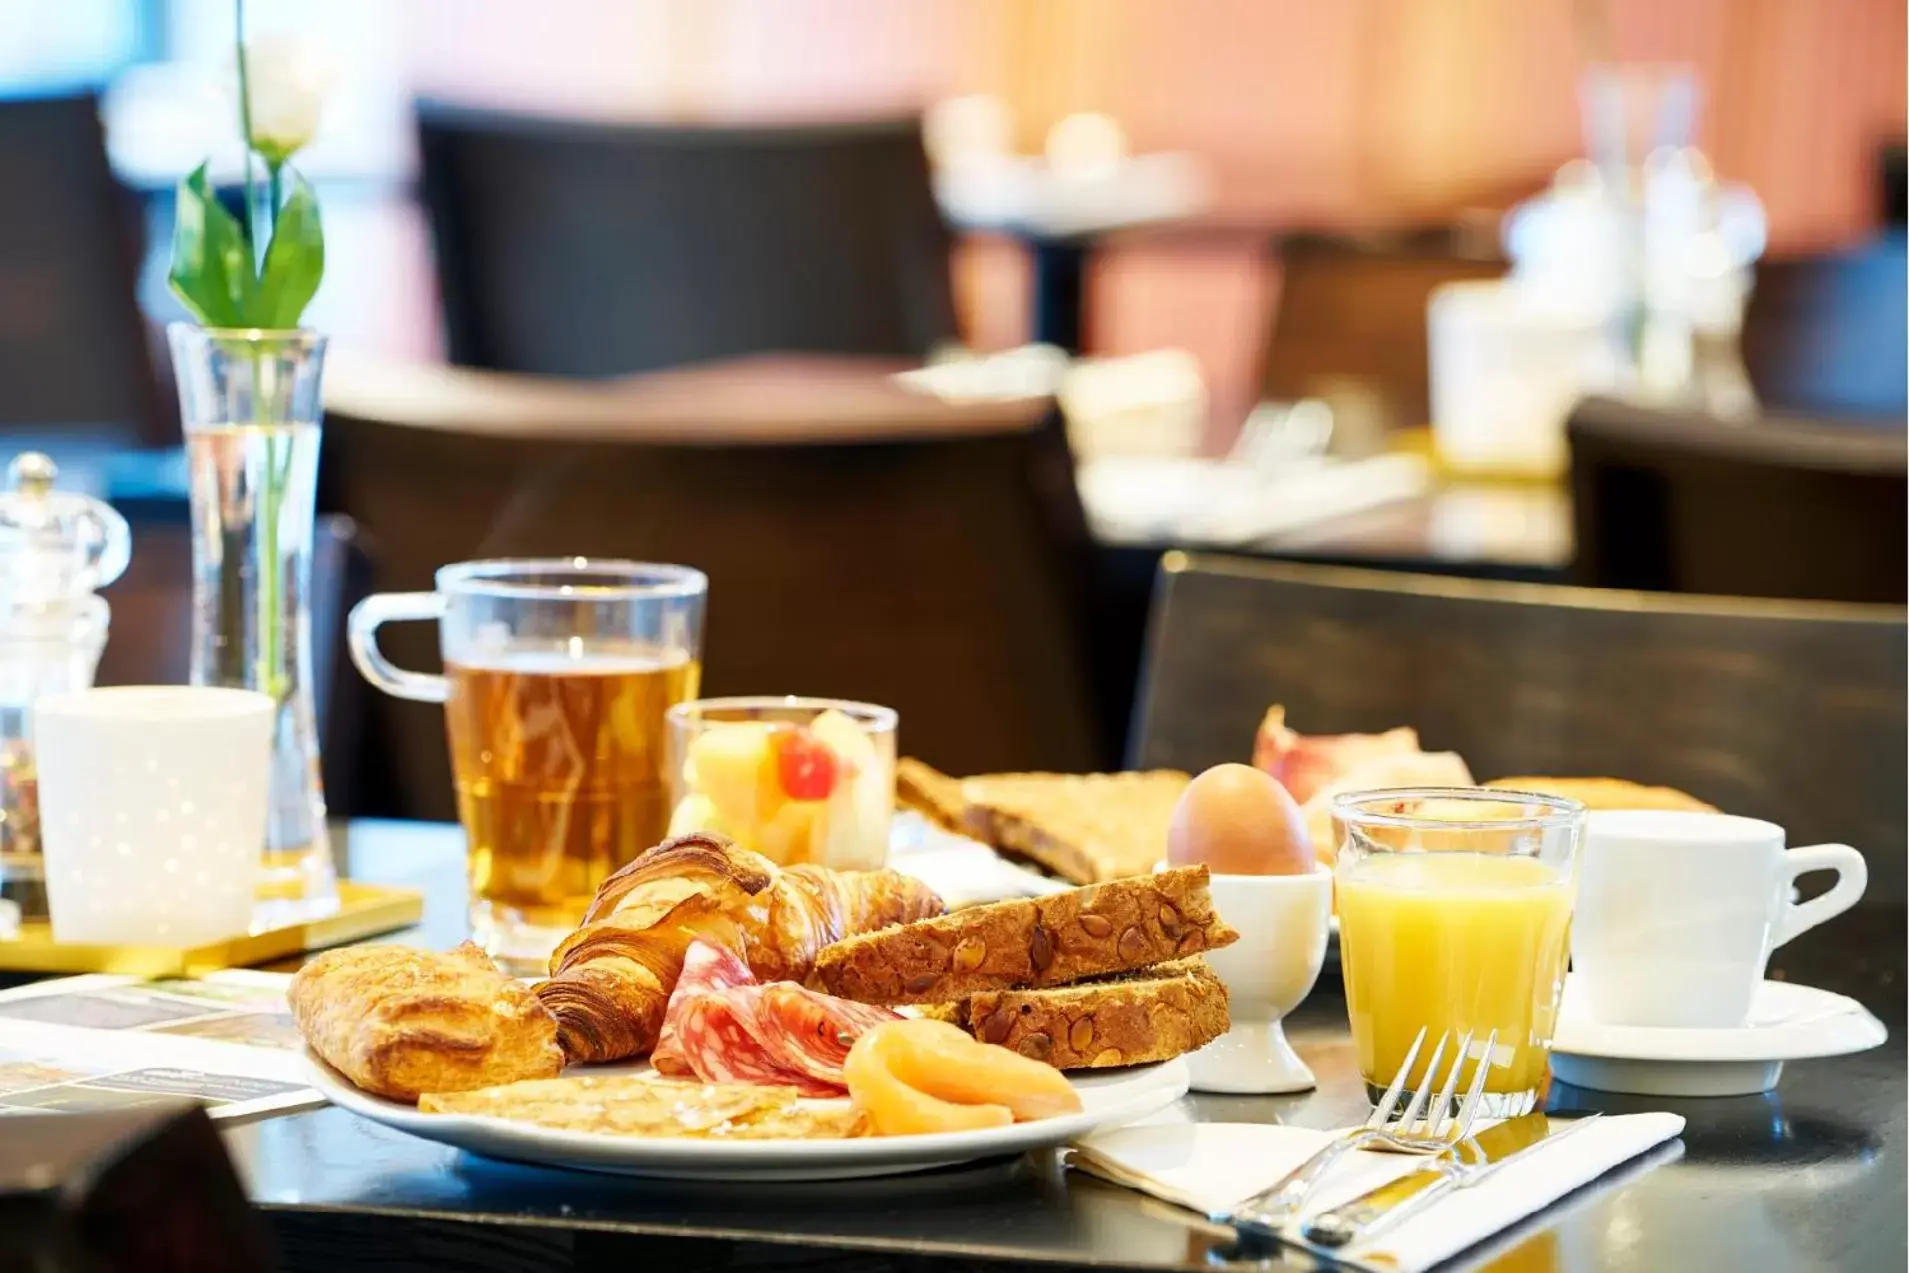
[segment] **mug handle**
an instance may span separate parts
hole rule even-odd
[[[401,669],[388,661],[376,644],[375,629],[388,622],[441,620],[445,609],[445,600],[438,592],[378,594],[363,599],[353,607],[347,622],[347,644],[352,661],[368,682],[394,697],[442,704],[449,698],[449,684],[445,677]]]
[[[1867,879],[1866,861],[1857,849],[1843,844],[1825,844],[1787,850],[1783,875],[1784,897],[1789,897],[1798,877],[1815,871],[1830,870],[1838,875],[1837,883],[1825,893],[1800,904],[1786,902],[1773,945],[1781,946],[1808,930],[1846,911],[1860,899],[1866,889]]]

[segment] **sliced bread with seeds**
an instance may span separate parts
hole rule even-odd
[[[853,937],[824,948],[816,962],[810,984],[831,994],[862,1002],[891,1005],[949,1002],[986,991],[1058,986],[1087,978],[1131,971],[1229,945],[1239,935],[1215,913],[1209,892],[1207,868],[1198,865],[1133,876],[1043,897],[1000,902]]]

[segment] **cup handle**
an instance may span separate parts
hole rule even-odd
[[[1852,847],[1840,844],[1826,844],[1793,849],[1786,851],[1782,886],[1787,900],[1798,877],[1815,871],[1830,870],[1838,875],[1837,883],[1825,893],[1800,904],[1786,902],[1773,944],[1781,946],[1808,930],[1846,911],[1862,897],[1867,885],[1867,865],[1861,853]]]
[[[347,643],[352,661],[368,682],[394,697],[443,704],[449,697],[449,683],[444,677],[401,669],[388,661],[376,643],[376,628],[387,622],[440,620],[445,610],[444,598],[438,592],[379,594],[358,601],[348,616]]]

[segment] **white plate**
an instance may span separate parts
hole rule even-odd
[[[897,1174],[1063,1145],[1089,1133],[1138,1120],[1169,1105],[1188,1091],[1188,1072],[1184,1060],[1073,1077],[1085,1108],[1078,1114],[979,1131],[900,1137],[872,1137],[838,1140],[720,1140],[634,1137],[560,1131],[489,1117],[421,1113],[417,1108],[369,1095],[307,1052],[312,1085],[341,1108],[394,1129],[492,1158],[624,1175],[696,1180],[755,1181],[823,1180]],[[648,1065],[592,1067],[590,1073],[642,1072]]]
[[[1776,1084],[1784,1061],[1842,1055],[1875,1047],[1887,1041],[1887,1028],[1856,1001],[1827,991],[1786,982],[1766,981],[1758,988],[1747,1025],[1732,1029],[1689,1029],[1605,1025],[1592,1020],[1568,977],[1553,1045],[1552,1070],[1562,1082],[1587,1089],[1649,1095],[1686,1096],[1746,1095],[1768,1090]]]

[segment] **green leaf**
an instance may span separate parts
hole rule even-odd
[[[310,184],[289,167],[283,170],[291,177],[291,193],[277,213],[276,223],[265,257],[259,284],[255,316],[248,325],[274,329],[294,328],[320,285],[324,267],[324,246],[318,204]]]
[[[213,327],[247,327],[256,287],[244,228],[219,202],[209,182],[205,163],[179,183],[176,200],[172,264],[168,277],[171,288],[203,324]]]

